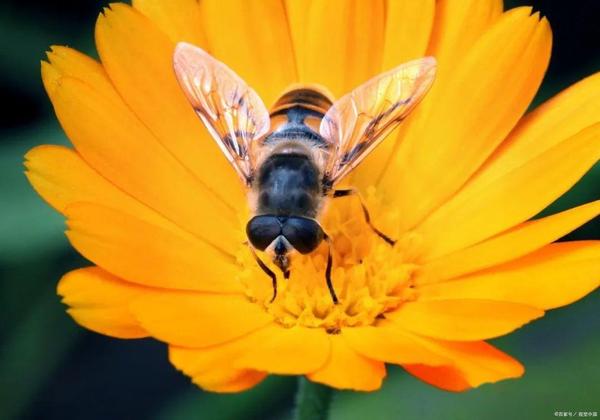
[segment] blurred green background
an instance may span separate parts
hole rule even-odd
[[[291,418],[296,386],[295,378],[272,377],[256,389],[239,395],[215,395],[201,392],[167,363],[165,346],[151,340],[124,341],[100,336],[76,326],[69,318],[54,291],[58,279],[64,272],[87,263],[70,248],[63,234],[64,221],[39,199],[23,177],[22,156],[29,148],[42,143],[67,144],[67,140],[59,128],[39,79],[39,62],[50,44],[70,45],[93,55],[93,24],[104,3],[91,0],[20,1],[2,0],[0,7],[0,82],[3,106],[0,121],[0,419],[269,419]],[[435,390],[392,367],[382,391],[370,394],[334,392],[328,418],[337,419],[545,419],[554,417],[554,411],[600,412],[600,325],[598,292],[571,306],[551,312],[548,316],[494,343],[522,361],[527,369],[524,379],[486,386],[460,395]],[[507,7],[531,3],[550,19],[554,33],[554,50],[550,69],[536,104],[577,80],[600,69],[600,4],[599,0],[551,1],[507,1]],[[600,198],[600,165],[596,165],[576,187],[544,213],[552,212]],[[600,224],[596,219],[570,235],[568,239],[600,238]]]

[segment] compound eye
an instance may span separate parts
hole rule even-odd
[[[282,232],[285,237],[295,249],[302,254],[306,254],[312,252],[323,241],[324,233],[317,221],[309,218],[299,217],[289,217],[283,226]]]
[[[253,217],[248,223],[246,227],[246,231],[248,238],[253,246],[257,249],[263,251],[282,233],[281,224],[275,216],[267,215]]]

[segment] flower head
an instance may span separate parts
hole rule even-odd
[[[76,322],[92,330],[119,338],[153,337],[168,344],[170,361],[203,388],[223,392],[239,391],[255,385],[269,373],[306,375],[309,379],[339,388],[374,390],[382,384],[386,363],[402,365],[409,373],[435,386],[455,391],[522,375],[522,365],[484,341],[507,333],[544,314],[545,310],[569,304],[597,288],[600,275],[600,244],[596,241],[551,243],[599,214],[600,202],[593,202],[544,218],[530,219],[569,189],[598,159],[600,149],[599,75],[583,80],[530,113],[523,116],[541,82],[550,57],[551,35],[547,20],[525,7],[503,12],[499,0],[424,1],[342,0],[330,1],[134,0],[132,7],[113,3],[98,19],[95,39],[101,63],[66,47],[53,47],[42,67],[43,80],[58,118],[74,147],[39,146],[26,155],[29,180],[42,197],[68,218],[68,240],[96,266],[70,271],[59,283],[58,291]],[[380,240],[366,224],[359,202],[351,197],[329,202],[321,221],[333,241],[333,282],[341,303],[333,304],[324,280],[327,248],[294,259],[290,280],[278,279],[279,295],[273,302],[271,284],[245,245],[244,227],[249,217],[244,188],[188,104],[172,70],[173,49],[180,40],[197,44],[234,69],[271,105],[293,83],[320,84],[339,97],[375,75],[414,58],[432,54],[438,60],[438,78],[428,96],[401,126],[349,176],[347,183],[359,189],[378,228],[398,241],[393,247]]]

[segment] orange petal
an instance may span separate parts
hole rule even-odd
[[[413,365],[404,365],[403,368],[409,373],[419,379],[428,384],[447,391],[459,392],[472,388],[459,370],[452,366],[432,366],[415,364]]]
[[[65,214],[66,208],[76,202],[86,202],[103,205],[137,217],[150,223],[170,229],[177,229],[177,227],[151,209],[125,193],[94,170],[84,161],[78,153],[66,147],[53,145],[42,145],[29,150],[25,156],[26,176],[36,191],[53,207],[58,211]]]
[[[232,242],[239,243],[242,237],[235,212],[209,194],[189,172],[164,149],[122,102],[115,92],[95,90],[86,82],[71,77],[53,78],[53,74],[46,72],[47,83],[53,86],[49,91],[57,115],[66,133],[84,159],[109,181],[180,226],[210,241],[223,249],[229,249]]]
[[[597,138],[600,134],[600,123],[586,129],[556,145],[502,176],[466,189],[441,208],[419,227],[418,231],[426,238],[427,247],[426,251],[427,258],[439,257],[479,242],[532,217],[565,192],[582,177],[589,168],[597,161],[600,154],[600,143]],[[505,203],[512,203],[509,207]]]
[[[407,371],[425,382],[449,391],[460,391],[470,387],[476,387],[485,383],[492,383],[504,379],[521,377],[524,372],[523,366],[516,360],[485,342],[455,342],[436,340],[428,340],[427,344],[431,350],[453,361],[451,366],[432,367],[419,365],[404,365]]]
[[[530,8],[521,8],[507,13],[476,42],[463,60],[458,63],[447,76],[440,74],[426,98],[405,130],[405,137],[399,145],[397,154],[393,156],[380,183],[385,192],[398,197],[405,230],[414,227],[427,215],[451,197],[476,171],[497,147],[516,124],[528,107],[541,82],[549,60],[551,47],[551,31],[546,19],[539,20],[537,15],[529,16]],[[441,175],[441,168],[452,168]]]
[[[227,293],[238,293],[244,290],[235,278],[237,271],[234,258],[218,250],[177,228],[155,224],[143,220],[137,217],[102,206],[86,203],[78,203],[69,207],[66,211],[69,230],[67,234],[72,244],[82,255],[109,271],[130,281],[156,287]]]
[[[585,241],[581,242],[568,242],[552,244],[522,258],[461,279],[418,287],[420,300],[455,299],[488,299],[519,303],[546,309],[554,308],[569,304],[581,298],[596,289],[600,284],[600,241]]]
[[[106,71],[119,94],[135,114],[169,153],[195,177],[197,182],[232,208],[246,204],[242,186],[230,165],[193,111],[176,80],[173,69],[172,58],[175,45],[155,24],[132,7],[116,2],[99,17],[96,27],[96,42],[99,54]]]
[[[211,387],[205,387],[203,381],[199,378],[192,378],[192,381],[204,389],[215,392],[226,393],[236,393],[250,389],[257,385],[267,377],[266,373],[254,371],[245,371],[238,374],[238,375],[228,381],[219,383],[218,385],[213,383]]]
[[[386,374],[385,365],[381,362],[364,357],[355,352],[346,342],[342,334],[329,336],[331,343],[331,351],[328,362],[320,369],[313,373],[306,375],[310,380],[321,383],[340,389],[348,389],[360,391],[372,391],[380,388],[382,381]]]
[[[363,327],[357,327],[344,329],[343,334],[346,341],[350,347],[362,355],[368,358],[388,363],[403,364],[424,364],[432,366],[450,364],[449,360],[430,350],[411,334],[403,332],[401,329],[387,321],[382,321],[375,326]]]
[[[436,7],[434,0],[387,0],[385,4],[385,26],[382,70],[386,71],[408,61],[425,56],[432,29]]]
[[[197,349],[169,346],[169,359],[174,366],[190,377],[195,384],[206,390],[216,392],[239,392],[252,387],[267,377],[265,373],[244,369],[239,369],[233,366],[231,362],[235,358],[248,347],[244,337],[225,344],[204,349]]]
[[[506,334],[532,320],[543,316],[544,312],[534,307],[508,302],[478,299],[453,299],[451,300],[419,301],[406,303],[394,312],[389,313],[385,316],[401,328],[423,335],[440,339],[464,341],[478,340],[491,338]]]
[[[97,61],[71,48],[62,46],[52,46],[47,54],[48,61],[41,61],[42,78],[44,86],[50,97],[52,99],[54,89],[58,86],[57,81],[63,76],[78,78],[95,87],[100,91],[113,91],[114,89],[103,68]]]
[[[140,185],[131,186],[129,182],[120,183],[132,177],[122,173],[124,167],[132,172],[140,172],[148,185],[141,183],[147,189],[149,185],[160,185],[158,178],[163,170],[162,177],[173,175],[173,184],[192,185],[201,199],[215,199],[206,189],[202,187],[174,160],[168,156],[166,151],[147,130],[140,125],[139,121],[123,103],[119,94],[115,91],[102,66],[92,59],[72,49],[64,47],[52,47],[52,51],[48,53],[49,62],[42,62],[42,79],[61,123],[71,141],[86,160],[107,178],[126,191],[131,192],[128,188],[140,189]],[[62,87],[74,78],[94,91],[99,100],[77,97],[69,98]],[[129,159],[129,155],[143,156],[145,160],[136,166],[134,160]],[[104,115],[108,121],[100,121],[101,127],[97,126],[96,118]],[[226,216],[231,209],[221,207],[221,215]],[[85,128],[85,123],[97,130],[90,133]],[[112,138],[114,143],[106,142],[106,138]],[[79,101],[83,101],[83,106],[78,110]],[[111,128],[115,129],[115,136],[111,136]],[[125,160],[123,165],[114,165]],[[102,111],[94,109],[100,107]]]
[[[385,17],[383,0],[319,0],[308,2],[297,0],[286,0],[286,9],[289,21],[300,81],[304,83],[315,83],[323,85],[337,97],[346,93],[380,72],[383,52]]]
[[[200,8],[197,0],[172,0],[168,1],[146,0],[132,0],[133,7],[141,12],[151,20],[167,35],[173,43],[184,41],[200,46],[203,48],[208,48],[205,34],[201,22]]]
[[[235,360],[231,360],[232,365],[242,368],[246,368],[280,374],[302,374],[315,371],[324,365],[330,355],[330,344],[326,333],[321,329],[298,327],[284,328],[272,324],[252,334],[245,340],[253,343]]]
[[[68,205],[78,201],[84,201],[100,203],[129,212],[131,214],[142,214],[147,218],[151,219],[153,214],[158,221],[158,215],[131,197],[124,193],[96,172],[74,151],[66,147],[53,145],[42,145],[29,150],[25,156],[26,175],[34,188],[48,203],[58,211],[63,213]]]
[[[274,103],[285,88],[297,81],[297,77],[294,53],[284,5],[281,0],[245,0],[241,2],[237,0],[202,0],[200,4],[202,25],[206,33],[211,54],[229,66],[245,80],[251,87],[255,89],[268,106]]]
[[[129,309],[130,302],[143,295],[154,292],[157,290],[125,282],[97,267],[90,267],[72,271],[63,276],[58,285],[57,291],[59,295],[63,297],[63,303],[69,306],[68,312],[78,324],[99,333],[119,338],[139,338],[149,336],[146,331],[133,316]]]
[[[96,214],[99,209],[95,206],[91,214],[85,214],[84,219],[77,221],[85,232],[72,233],[82,253],[109,270],[131,281],[152,286],[201,290],[240,291],[240,286],[234,279],[236,271],[233,265],[234,260],[195,238],[123,192],[105,179],[87,165],[76,152],[64,147],[47,145],[36,147],[26,154],[27,176],[37,192],[63,214],[71,204],[70,215],[77,207],[71,206],[76,202],[87,202],[101,205],[101,215]],[[199,254],[210,261],[214,264],[202,264],[202,260],[198,260]],[[88,242],[94,234],[97,240],[90,243],[90,247],[84,247],[83,242]],[[138,249],[154,252],[152,258],[147,254],[142,255]],[[152,259],[153,265],[147,265],[147,257]],[[127,218],[127,223],[122,224],[122,218]],[[124,253],[129,256],[119,259]],[[218,266],[215,261],[222,261]]]
[[[512,260],[534,251],[549,243],[558,239],[600,214],[600,201],[596,201],[543,218],[527,222],[485,241],[426,263],[421,268],[417,282],[421,284],[446,280]]]
[[[245,297],[238,295],[227,295],[186,292],[165,292],[158,295],[142,297],[133,304],[132,311],[142,325],[153,337],[171,344],[188,347],[205,347],[221,344],[240,337],[267,325],[272,322],[272,317],[262,310],[260,306],[249,302]]]

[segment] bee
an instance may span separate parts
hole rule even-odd
[[[287,280],[290,275],[290,258],[293,253],[310,254],[325,240],[329,248],[325,276],[327,286],[334,304],[339,302],[331,281],[332,258],[331,240],[318,221],[327,200],[354,195],[359,198],[366,221],[376,235],[393,246],[395,241],[373,226],[367,208],[355,189],[336,189],[337,184],[360,163],[418,104],[430,88],[435,77],[436,61],[432,56],[408,62],[373,78],[336,101],[322,88],[315,86],[294,86],[283,93],[269,112],[260,97],[232,70],[200,48],[187,43],[178,43],[173,58],[174,70],[180,85],[191,105],[241,179],[248,192],[249,203],[254,215],[246,225],[247,243],[258,265],[272,279],[273,291],[271,302],[277,297],[277,276],[258,256],[256,250],[267,252]]]

